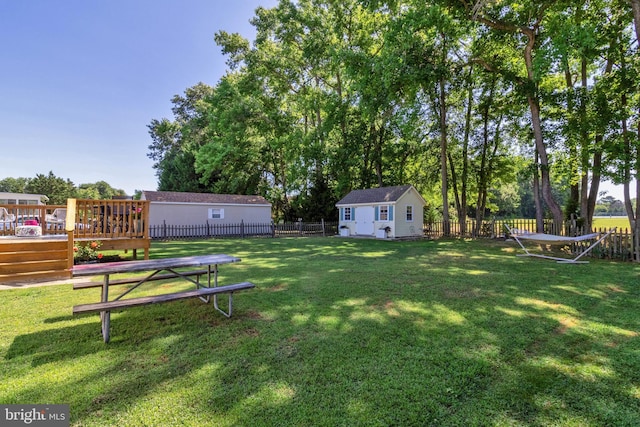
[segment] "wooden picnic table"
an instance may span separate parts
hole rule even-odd
[[[102,282],[75,283],[73,289],[84,289],[98,287],[102,288],[100,302],[73,306],[73,314],[100,312],[104,343],[109,342],[110,336],[110,314],[111,310],[197,297],[207,304],[210,300],[210,296],[213,295],[215,309],[227,317],[231,317],[232,311],[233,292],[256,287],[252,282],[245,282],[223,286],[218,286],[218,265],[240,262],[240,258],[224,254],[205,255],[160,259],[76,265],[72,269],[72,277],[95,276],[103,276]],[[154,281],[177,278],[183,279],[194,284],[196,289],[186,291],[133,298],[122,299],[127,295],[142,284]],[[133,284],[135,285],[109,301],[109,287],[124,284]],[[217,298],[220,293],[229,293],[229,308],[226,312],[219,307]],[[110,275],[137,272],[149,272],[145,277],[130,277],[110,280]],[[198,267],[199,269],[185,271],[180,269]],[[200,277],[206,277],[206,282],[201,282]]]

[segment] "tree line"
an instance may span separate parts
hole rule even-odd
[[[95,183],[86,183],[76,186],[69,178],[65,179],[57,176],[51,171],[47,174],[38,174],[32,178],[18,177],[20,178],[8,177],[0,180],[0,192],[22,193],[33,194],[40,194],[48,197],[48,204],[57,205],[66,205],[68,198],[89,199],[100,200],[111,199],[115,196],[126,196],[125,190],[119,189],[112,188],[106,181],[99,181]]]
[[[412,183],[429,202],[428,215],[439,215],[446,225],[458,219],[464,229],[467,217],[475,218],[479,227],[485,215],[517,211],[535,216],[541,228],[545,216],[560,222],[574,215],[590,228],[599,195],[599,183],[605,179],[625,185],[624,209],[631,222],[639,249],[638,194],[630,194],[629,184],[640,176],[640,62],[638,52],[640,36],[640,0],[532,0],[510,1],[478,0],[342,0],[282,0],[274,8],[258,8],[251,22],[257,33],[254,41],[220,30],[213,38],[227,58],[228,72],[213,86],[198,84],[171,99],[173,118],[153,119],[148,127],[152,139],[148,155],[155,163],[160,190],[260,194],[272,201],[276,215],[285,218],[332,218],[335,202],[352,189]]]

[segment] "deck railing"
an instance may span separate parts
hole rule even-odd
[[[0,205],[0,210],[6,210],[9,216],[0,218],[0,236],[10,236],[14,235],[16,226],[24,225],[28,221],[36,221],[38,225],[41,225],[43,235],[49,235],[64,234],[64,220],[58,221],[59,216],[64,217],[63,213],[67,205],[38,205],[16,204],[7,204],[5,205]]]
[[[73,225],[74,239],[137,238],[148,238],[148,228],[149,202],[136,200],[107,200],[75,199],[75,208]],[[0,205],[0,209],[5,207],[12,221],[5,220],[0,222],[0,235],[9,236],[14,235],[16,226],[24,225],[27,220],[35,221],[41,226],[43,236],[52,235],[66,235],[67,211],[68,205],[17,205]]]
[[[137,200],[104,200],[76,199],[75,204],[75,222],[74,234],[76,239],[132,238],[147,238],[148,231],[149,202]]]

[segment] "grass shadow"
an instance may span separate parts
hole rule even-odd
[[[112,343],[102,344],[98,316],[69,319],[50,313],[63,327],[3,334],[9,344],[5,349],[6,385],[0,391],[4,401],[55,401],[68,395],[74,424],[123,424],[204,425],[543,425],[547,424],[620,425],[640,422],[640,407],[633,392],[640,383],[637,366],[639,320],[638,267],[601,262],[584,265],[567,265],[514,257],[512,248],[504,242],[436,241],[402,242],[325,239],[265,239],[256,241],[201,241],[161,245],[159,254],[229,253],[243,258],[243,262],[221,271],[224,281],[252,280],[258,288],[235,295],[233,318],[225,319],[209,305],[192,300],[132,309],[112,315]],[[33,379],[55,370],[68,376],[50,378],[45,388]],[[55,304],[72,304],[82,298],[68,290]],[[20,297],[45,300],[54,293],[43,289]]]

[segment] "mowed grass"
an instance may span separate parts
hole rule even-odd
[[[234,316],[229,320],[196,299],[131,309],[111,314],[111,343],[101,342],[99,315],[71,316],[72,305],[99,300],[99,289],[73,291],[70,284],[0,292],[0,401],[4,403],[69,403],[72,425],[135,426],[621,426],[640,425],[640,265],[592,259],[589,264],[569,265],[517,256],[514,242],[450,240],[401,242],[334,238],[266,239],[152,243],[152,258],[224,252],[243,258],[241,263],[221,266],[221,283],[254,282],[258,288],[234,295]],[[157,285],[169,291],[186,285],[169,282]]]
[[[612,228],[616,227],[618,231],[630,230],[630,223],[628,217],[624,216],[619,216],[615,217],[597,217],[593,219],[593,228],[598,229],[603,229],[608,230]]]

